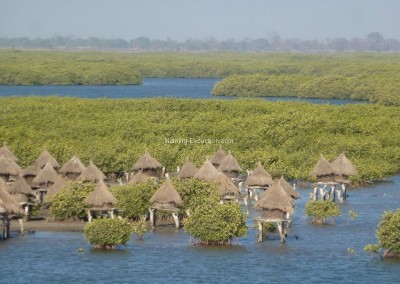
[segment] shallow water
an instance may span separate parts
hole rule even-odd
[[[233,247],[214,247],[194,246],[190,244],[190,238],[183,229],[177,230],[171,227],[160,227],[145,234],[144,241],[137,241],[134,236],[125,248],[114,252],[94,252],[85,241],[82,233],[60,232],[41,232],[11,239],[0,243],[0,260],[2,265],[0,283],[115,283],[248,283],[287,283],[291,281],[306,283],[396,283],[400,277],[400,261],[378,261],[362,251],[366,244],[376,242],[375,233],[377,224],[385,210],[394,210],[400,207],[400,176],[394,176],[387,182],[368,187],[349,191],[349,197],[341,207],[342,216],[335,219],[335,225],[313,226],[303,221],[304,207],[311,188],[299,190],[303,198],[298,201],[295,216],[285,244],[281,244],[276,234],[261,244],[257,242],[257,230],[253,229],[253,218],[258,214],[252,209],[247,223],[249,227],[248,235],[237,240]],[[357,211],[358,217],[348,222],[348,210]],[[356,253],[348,253],[348,248],[354,249]],[[83,254],[78,252],[78,248],[84,248]]]
[[[15,96],[26,96],[30,95],[37,96],[51,96],[56,95],[63,96],[87,98],[141,98],[164,97],[182,98],[205,99],[234,99],[237,97],[221,96],[212,96],[210,93],[213,87],[220,79],[186,78],[144,78],[142,85],[134,85],[120,86],[116,85],[106,86],[54,86],[50,85],[46,86],[12,86],[0,85],[0,97]],[[274,97],[263,98],[270,101],[277,101],[284,100],[306,102],[319,104],[323,103],[336,104],[354,104],[363,102],[350,100],[324,99],[282,98]]]

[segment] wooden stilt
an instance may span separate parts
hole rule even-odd
[[[24,219],[23,218],[19,218],[18,220],[20,225],[20,234],[23,235],[24,235]]]
[[[172,213],[172,215],[174,219],[176,228],[179,228],[180,227],[179,220],[177,213]]]
[[[259,221],[257,222],[258,224],[258,231],[259,229],[258,236],[258,242],[263,242],[263,236],[264,238],[263,229],[263,223]]]
[[[10,220],[7,215],[4,219],[5,221],[4,227],[5,225],[4,239],[8,239],[9,238],[10,230]]]
[[[91,222],[92,221],[92,217],[90,209],[88,209],[87,212],[88,218],[88,222]]]
[[[150,221],[153,228],[154,228],[156,224],[155,215],[155,209],[151,208],[149,209],[150,217]]]
[[[277,222],[278,229],[281,239],[281,243],[284,243],[286,238],[286,232],[284,226],[284,222]]]
[[[114,219],[115,218],[114,214],[114,210],[113,209],[109,211],[111,219]]]

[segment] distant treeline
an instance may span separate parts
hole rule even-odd
[[[281,51],[316,52],[346,52],[350,51],[357,52],[364,51],[387,52],[396,52],[400,51],[400,41],[396,39],[386,39],[378,32],[369,33],[365,38],[354,38],[350,39],[342,38],[334,38],[322,40],[283,39],[279,36],[275,36],[269,39],[262,38],[237,40],[233,39],[221,40],[210,38],[202,40],[191,38],[181,42],[169,38],[165,40],[155,39],[150,39],[146,37],[140,37],[131,40],[119,39],[111,39],[92,37],[85,39],[71,37],[56,36],[49,38],[39,38],[31,39],[26,37],[10,38],[0,38],[0,48],[20,48],[43,49],[93,49],[95,50],[112,49],[142,51],[225,51],[248,52],[262,52],[268,51],[272,52]]]

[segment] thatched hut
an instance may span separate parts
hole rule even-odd
[[[220,165],[222,161],[225,157],[226,155],[222,148],[222,146],[220,146],[220,147],[215,154],[211,157],[210,161],[214,167],[218,168]]]
[[[38,187],[40,191],[46,191],[50,186],[54,184],[56,179],[58,175],[51,164],[49,163],[48,163],[38,172],[36,176],[33,180],[32,182]]]
[[[223,173],[219,173],[218,177],[217,177],[215,182],[218,184],[218,189],[219,193],[221,196],[222,200],[235,200],[237,201],[240,195],[240,191],[239,190],[231,180],[231,179],[224,174]]]
[[[90,208],[88,211],[88,218],[90,222],[92,219],[91,211],[109,211],[111,214],[112,219],[113,217],[113,213],[115,204],[117,203],[117,199],[112,195],[104,181],[99,181],[99,182],[96,187],[88,196],[85,200],[86,203],[89,204]]]
[[[55,180],[53,185],[51,185],[48,189],[46,194],[46,198],[47,198],[56,194],[61,191],[62,187],[63,188],[67,181],[66,180],[62,175],[58,175]]]
[[[336,171],[335,170],[330,163],[326,160],[322,154],[321,155],[319,160],[310,173],[310,176],[315,177],[316,177],[318,181],[325,182],[335,181],[334,180],[334,176],[336,175]]]
[[[85,167],[78,157],[77,156],[73,156],[70,160],[63,165],[59,171],[61,173],[68,179],[73,180],[77,179],[82,173],[85,169]]]
[[[48,163],[50,163],[55,170],[59,169],[60,167],[60,166],[56,159],[45,149],[34,162],[36,164],[41,168],[42,168]]]
[[[207,159],[194,176],[195,178],[203,180],[210,182],[215,181],[220,173],[213,165],[210,160]]]
[[[151,180],[152,180],[152,178],[146,174],[141,171],[140,171],[134,175],[128,182],[128,184],[134,185],[135,184],[145,183]]]
[[[19,159],[14,155],[6,145],[5,141],[2,147],[0,147],[0,156],[3,155],[7,158],[12,160],[17,163],[18,163]]]
[[[22,170],[22,171],[21,175],[23,176],[30,187],[33,188],[37,186],[33,181],[33,180],[37,175],[40,172],[41,168],[36,164],[32,164],[32,165]]]
[[[171,181],[168,177],[167,179],[161,186],[153,195],[150,200],[151,205],[149,210],[150,212],[150,219],[153,226],[155,226],[155,210],[159,210],[164,211],[171,212],[174,219],[176,227],[179,228],[179,221],[177,213],[180,209],[178,208],[183,202],[180,195],[173,186]]]
[[[287,192],[282,184],[281,180],[279,180],[275,183],[267,190],[260,195],[260,199],[256,202],[255,207],[257,210],[262,211],[261,217],[255,219],[257,220],[259,227],[259,241],[263,241],[263,232],[262,223],[276,223],[281,237],[281,242],[284,242],[286,237],[285,225],[289,221],[287,218],[288,214],[293,214],[294,210],[294,201],[290,194]]]
[[[77,179],[78,181],[85,182],[92,182],[96,183],[102,180],[106,180],[107,178],[101,170],[99,170],[97,166],[91,161],[90,162],[87,168],[85,168],[81,174]]]
[[[189,178],[193,178],[195,176],[199,169],[191,162],[190,162],[188,158],[187,158],[185,162],[179,172],[178,171],[177,177],[183,179]]]
[[[9,192],[15,199],[21,205],[25,212],[25,216],[28,220],[31,206],[34,205],[34,199],[36,199],[36,195],[35,194],[32,190],[31,188],[22,176],[20,176],[9,188]]]
[[[271,175],[265,170],[260,161],[257,166],[247,178],[246,183],[248,188],[260,188],[264,189],[269,187],[273,184],[273,180]]]
[[[140,171],[152,177],[159,177],[163,175],[163,165],[150,155],[148,151],[145,151],[145,154],[139,158],[136,162],[133,167],[133,171],[136,173]]]
[[[294,190],[296,189],[286,181],[282,175],[281,177],[277,182],[279,181],[281,185],[291,197],[293,199],[300,199],[301,197],[298,191]]]
[[[8,239],[10,230],[10,219],[14,217],[19,218],[21,234],[24,230],[23,225],[23,220],[21,217],[23,216],[24,212],[22,208],[18,202],[10,195],[8,186],[4,180],[0,178],[0,199],[1,203],[0,205],[1,209],[0,220],[2,224],[0,227],[2,227],[2,231],[0,233],[2,235],[2,239]]]
[[[344,153],[341,153],[331,164],[336,173],[336,181],[341,181],[339,180],[344,179],[346,180],[349,176],[353,176],[358,175],[358,171],[354,165],[351,162],[345,155]]]
[[[231,153],[230,150],[228,153],[221,162],[218,169],[222,172],[227,176],[234,179],[237,178],[238,178],[239,174],[240,174],[241,168],[238,162],[235,158]]]
[[[0,154],[0,178],[4,178],[2,179],[7,182],[11,181],[15,181],[18,176],[22,173],[22,170],[17,163],[13,160],[7,157],[2,154],[1,156]]]

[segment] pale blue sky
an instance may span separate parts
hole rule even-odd
[[[17,37],[26,36],[30,38],[42,37],[47,38],[55,35],[70,36],[85,38],[93,36],[99,37],[132,39],[141,36],[146,36],[152,39],[164,39],[168,37],[180,41],[190,38],[203,39],[214,37],[221,40],[231,38],[238,40],[246,38],[269,38],[275,34],[279,34],[283,38],[318,39],[341,37],[349,38],[364,37],[371,32],[380,32],[386,38],[400,39],[400,0],[204,0],[62,0],[0,0],[0,37]]]

